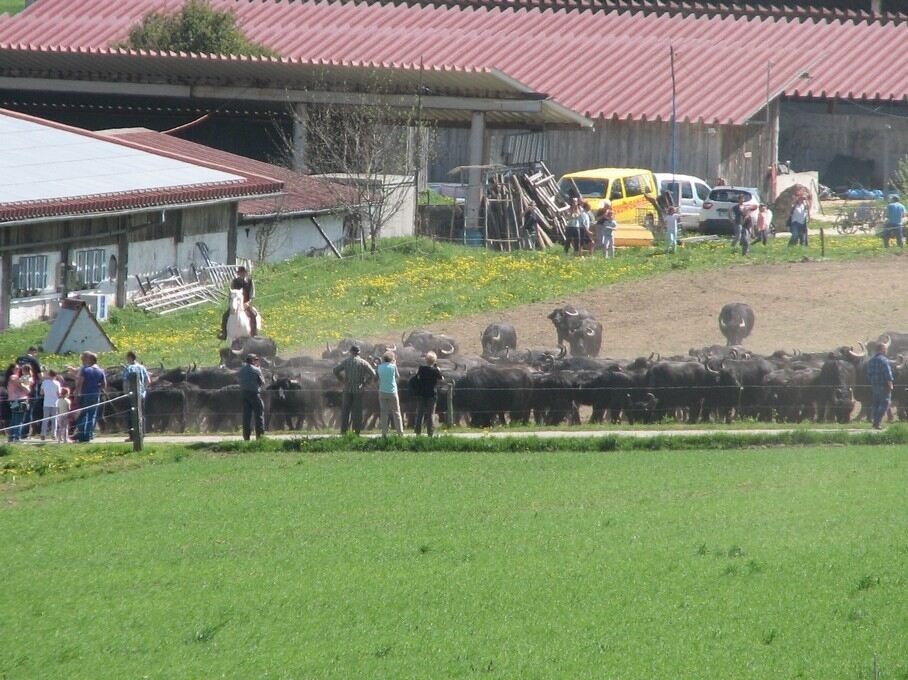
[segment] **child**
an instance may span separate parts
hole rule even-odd
[[[609,201],[604,201],[603,206],[597,214],[596,228],[597,234],[596,234],[598,243],[603,249],[605,258],[614,257],[615,253],[614,244],[614,233],[617,225],[614,219],[614,214]]]
[[[45,440],[49,431],[52,438],[56,438],[56,428],[57,402],[60,395],[61,384],[57,378],[57,373],[53,370],[49,370],[41,385],[41,391],[43,394],[43,419],[41,423],[41,440]]]
[[[676,251],[678,240],[679,225],[680,217],[677,207],[668,207],[665,216],[666,240],[666,246],[667,252],[672,253]]]
[[[59,391],[59,396],[56,402],[56,441],[60,443],[69,443],[69,438],[68,434],[69,426],[69,414],[71,403],[69,397],[69,388],[61,388]]]

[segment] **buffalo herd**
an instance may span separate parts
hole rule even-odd
[[[377,362],[386,351],[394,351],[400,372],[400,399],[403,416],[411,423],[417,406],[406,385],[429,351],[435,352],[446,382],[440,387],[438,406],[440,417],[451,423],[483,428],[505,423],[576,424],[587,418],[590,423],[655,423],[670,419],[692,423],[748,418],[766,422],[848,422],[857,414],[868,417],[871,397],[864,370],[870,355],[864,346],[843,346],[822,352],[778,351],[766,356],[749,351],[739,343],[692,348],[686,355],[664,357],[654,354],[633,359],[601,358],[602,326],[589,312],[565,305],[547,315],[556,330],[556,347],[531,349],[519,347],[516,329],[508,323],[493,323],[481,334],[482,355],[464,354],[455,338],[421,329],[403,335],[399,342],[373,343],[347,337],[317,357],[280,358],[273,345],[235,348],[222,355],[221,367],[154,369],[146,401],[147,426],[150,432],[225,431],[238,428],[242,409],[235,369],[246,351],[262,354],[267,383],[264,395],[268,430],[332,427],[336,423],[343,389],[331,371],[355,343],[363,356]],[[902,417],[908,412],[908,334],[888,332],[878,339],[888,341],[896,375],[893,405]],[[721,314],[719,326],[730,342],[753,327],[753,312],[749,308]],[[99,427],[106,431],[125,431],[127,410],[120,401],[107,404]],[[367,418],[378,419],[378,397],[374,383],[368,387],[363,401]],[[118,370],[108,372],[112,395],[123,389]]]

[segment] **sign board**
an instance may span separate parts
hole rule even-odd
[[[100,325],[86,302],[80,300],[66,299],[61,302],[61,306],[43,346],[44,351],[55,354],[80,353],[84,351],[103,352],[114,350],[115,346]]]

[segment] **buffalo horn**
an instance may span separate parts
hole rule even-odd
[[[500,340],[500,330],[498,330],[496,334],[492,339],[497,342],[498,341]]]
[[[588,336],[593,336],[596,334],[595,333],[594,329],[590,328],[588,328],[587,330],[586,328],[585,334]]]
[[[163,362],[164,361],[160,360],[160,369],[162,372],[165,371],[165,367]]]
[[[386,349],[389,351],[395,352],[397,351],[397,347],[396,343],[391,345],[386,346]]]
[[[656,361],[659,362],[661,361],[661,353],[656,352]]]
[[[647,360],[648,361],[652,361],[655,355],[655,352],[652,352],[649,356]]]
[[[197,363],[195,362],[193,362],[192,367],[192,371],[197,371]]]
[[[733,359],[737,359],[738,358],[738,354],[736,349],[730,349],[727,355]]]
[[[569,316],[577,316],[580,312],[575,308],[571,306],[567,306],[563,308],[564,313]]]
[[[508,346],[506,346],[505,349],[505,358],[508,359],[509,359],[510,349],[512,349]]]
[[[883,344],[890,345],[891,343],[891,336],[887,334],[882,336],[881,336],[880,340]]]
[[[859,342],[859,346],[861,349],[862,353],[866,354],[866,346],[863,342]]]
[[[450,355],[454,353],[454,346],[450,343],[446,343],[446,346],[439,346],[439,350],[441,354],[446,355]]]
[[[713,369],[710,365],[709,361],[706,361],[704,364],[705,369],[709,372],[713,374],[718,374],[721,372],[720,371]]]
[[[725,328],[727,325],[721,317],[719,320],[719,323],[721,328]]]
[[[906,357],[902,354],[898,354],[896,363],[897,367],[901,368],[905,365],[906,361]]]
[[[402,344],[406,344],[405,342],[406,332],[402,332],[401,339]]]
[[[559,359],[563,359],[566,356],[567,350],[566,346],[562,345],[560,348],[560,352],[558,356]]]
[[[742,319],[739,325],[742,328],[746,326],[745,321]]]

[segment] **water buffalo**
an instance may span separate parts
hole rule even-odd
[[[550,313],[548,317],[556,328],[557,339],[557,343],[559,347],[563,346],[575,330],[579,327],[582,320],[594,318],[592,314],[586,310],[576,308],[570,305],[563,307],[557,308]]]
[[[486,327],[481,336],[482,356],[499,357],[504,354],[517,348],[517,332],[513,325],[505,323],[493,323]]]
[[[326,351],[322,353],[322,359],[333,359],[338,360],[346,357],[351,347],[354,346],[360,347],[360,356],[375,356],[375,345],[369,342],[350,337],[345,337],[339,341],[337,345],[333,349],[326,343]]]
[[[248,337],[234,341],[230,348],[220,350],[220,357],[222,365],[234,368],[240,367],[248,354],[255,354],[269,363],[277,354],[276,343],[270,338],[258,336],[260,337]]]
[[[903,333],[889,331],[879,336],[878,341],[888,345],[889,347],[888,352],[889,356],[896,356],[899,354],[908,354],[908,333]]]
[[[727,345],[740,345],[743,341],[753,330],[755,318],[753,310],[750,306],[744,303],[730,303],[723,306],[719,316],[719,324],[720,330],[727,340]]]
[[[429,331],[421,329],[413,330],[409,335],[402,336],[402,343],[404,347],[412,347],[420,352],[425,353],[431,351],[435,352],[439,358],[451,356],[458,353],[458,347],[456,341],[451,337],[441,334],[435,334]]]
[[[470,370],[456,382],[454,390],[454,406],[459,415],[469,415],[470,425],[474,427],[491,427],[499,418],[506,425],[506,414],[510,415],[511,422],[528,422],[531,403],[532,381],[529,373],[521,368],[480,367]]]

